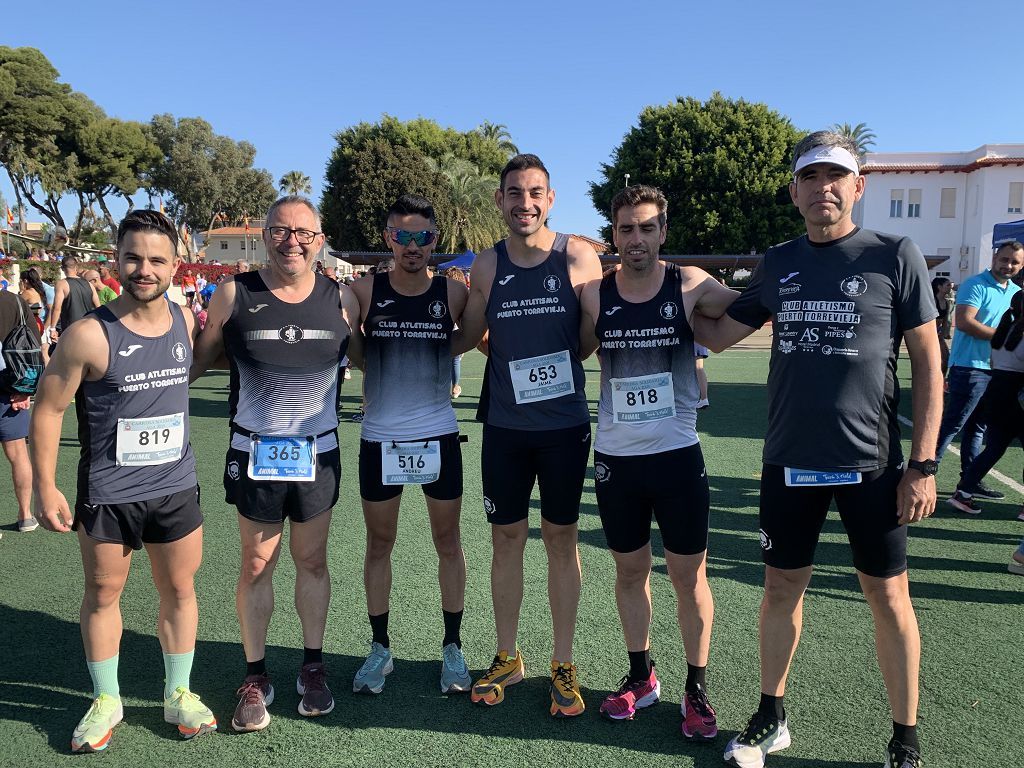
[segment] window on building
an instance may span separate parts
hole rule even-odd
[[[907,212],[907,218],[920,218],[922,189],[908,189]]]
[[[903,203],[904,191],[901,189],[891,189],[890,206],[890,210],[889,214],[890,218],[901,218],[903,214]]]
[[[941,188],[940,213],[940,218],[955,218],[956,214],[956,202],[957,192],[956,188]]]
[[[1024,208],[1024,182],[1011,182],[1009,185],[1008,213],[1021,213]]]
[[[223,241],[220,241],[220,249],[223,250],[227,250],[228,248],[228,243],[229,242],[221,240]]]
[[[244,251],[245,249],[246,251],[246,243],[244,237],[240,242],[240,249]]]

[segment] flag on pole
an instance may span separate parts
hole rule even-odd
[[[166,213],[164,203],[162,198],[163,197],[159,198],[159,212],[162,214],[166,215]]]
[[[6,206],[6,212],[7,224],[9,228],[13,226],[14,220],[14,214],[10,207]]]

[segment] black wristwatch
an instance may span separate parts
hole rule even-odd
[[[908,468],[916,470],[925,476],[934,476],[937,474],[939,466],[938,462],[933,459],[927,459],[922,461],[912,460],[907,461]]]

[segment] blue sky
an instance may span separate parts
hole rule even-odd
[[[294,168],[311,176],[317,201],[336,130],[389,113],[403,120],[423,116],[465,131],[486,120],[507,125],[520,149],[540,155],[549,167],[557,197],[551,224],[557,229],[595,236],[604,221],[587,196],[588,186],[646,105],[671,103],[678,95],[706,99],[716,89],[728,97],[762,102],[790,118],[798,128],[813,130],[838,122],[866,122],[877,135],[876,151],[963,151],[987,143],[1024,142],[1024,70],[1014,38],[999,39],[999,29],[1021,29],[1024,3],[999,1],[812,4],[801,2],[595,2],[499,3],[395,0],[373,3],[290,2],[135,2],[73,3],[63,0],[49,5],[5,4],[0,45],[39,47],[61,73],[61,79],[93,99],[113,117],[145,121],[156,113],[204,117],[217,132],[257,146],[257,163],[276,178]],[[0,187],[8,202],[14,198],[5,174]],[[70,198],[62,207],[67,217],[74,211]]]

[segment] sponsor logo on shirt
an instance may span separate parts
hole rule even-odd
[[[127,357],[131,356],[134,352],[143,347],[143,345],[139,344],[132,344],[125,350],[121,350],[117,353],[123,357]]]
[[[784,284],[794,277],[799,275],[799,272],[792,272],[785,277],[779,279],[780,284]]]
[[[252,307],[247,310],[251,313],[258,313],[262,309],[270,305],[265,303],[261,303]]]
[[[780,296],[789,295],[794,294],[800,292],[802,286],[798,283],[792,283],[783,287],[779,289],[778,294]]]
[[[669,301],[662,304],[659,310],[661,317],[668,320],[675,318],[678,313],[678,307],[676,303],[671,301]]]
[[[303,336],[302,329],[295,325],[287,325],[279,330],[279,337],[288,344],[296,343],[301,340]]]
[[[793,341],[779,340],[778,350],[784,354],[788,354],[793,352],[795,348]]]
[[[447,310],[443,302],[436,300],[430,304],[428,308],[428,312],[430,316],[436,319],[439,319],[445,316]]]
[[[621,306],[617,305],[608,310],[604,311],[607,316],[610,316],[622,308]]]
[[[376,303],[377,307],[382,308],[386,307],[391,304],[394,303],[394,300],[388,299],[381,302]]]
[[[543,280],[543,285],[546,291],[553,293],[557,292],[561,286],[561,282],[558,276],[554,275],[549,275]]]
[[[178,362],[184,362],[186,358],[186,348],[182,342],[178,342],[173,345],[171,352],[173,358]]]
[[[497,282],[501,285],[506,285],[510,280],[514,278],[515,274],[509,274]]]

